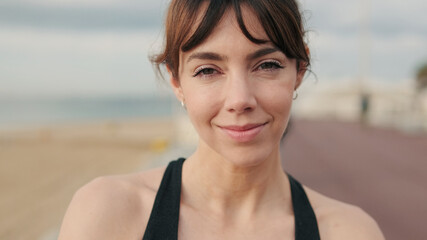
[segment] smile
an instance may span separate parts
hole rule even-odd
[[[242,143],[251,141],[256,138],[257,135],[261,132],[264,127],[268,122],[264,123],[258,124],[249,124],[241,126],[236,125],[224,126],[220,126],[220,130],[221,129],[232,139],[237,142],[238,142]]]

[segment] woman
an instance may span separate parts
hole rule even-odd
[[[304,41],[304,33],[299,9],[295,0],[213,0],[209,1],[185,0],[172,0],[169,10],[166,25],[166,42],[164,51],[153,59],[156,65],[165,64],[170,76],[170,82],[176,96],[185,108],[200,138],[197,150],[188,158],[171,162],[168,167],[131,175],[98,178],[82,188],[75,194],[64,219],[59,239],[142,239],[146,240],[159,239],[321,239],[384,239],[374,220],[360,209],[328,198],[306,187],[302,187],[297,181],[283,172],[279,151],[279,143],[288,123],[294,93],[300,84],[309,65],[309,53]]]

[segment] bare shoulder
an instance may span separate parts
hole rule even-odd
[[[315,212],[318,221],[320,234],[322,239],[332,240],[339,239],[356,240],[360,239],[371,240],[383,240],[384,237],[375,220],[359,207],[341,202],[327,197],[317,192],[306,187],[304,187],[306,191]]]
[[[79,189],[74,195],[64,217],[59,236],[59,240],[76,239],[137,239],[142,237],[148,220],[157,190],[159,186],[165,167],[138,173],[126,175],[98,177]]]

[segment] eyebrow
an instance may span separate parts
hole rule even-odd
[[[187,63],[194,59],[205,60],[212,60],[217,61],[228,60],[227,56],[222,55],[212,52],[198,52],[191,54],[188,58]],[[247,60],[253,60],[261,57],[281,50],[277,49],[279,48],[271,47],[266,47],[268,48],[263,48],[256,51],[252,53],[247,56]]]
[[[253,60],[264,56],[281,50],[277,49],[279,48],[273,47],[266,47],[268,48],[263,48],[256,51],[247,56],[247,60]]]
[[[210,52],[196,52],[188,57],[187,63],[194,59],[205,60],[211,60],[220,61],[228,58],[225,56],[220,55],[216,53]]]

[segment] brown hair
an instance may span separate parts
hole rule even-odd
[[[303,27],[302,18],[296,0],[188,0],[172,0],[169,7],[166,22],[166,39],[164,50],[158,55],[151,58],[152,63],[160,70],[160,65],[165,64],[171,70],[173,77],[178,78],[179,56],[180,50],[184,52],[189,51],[204,41],[213,30],[221,19],[225,11],[231,7],[235,12],[238,24],[243,34],[251,41],[257,44],[265,43],[266,40],[258,39],[254,38],[248,31],[243,20],[241,8],[241,4],[247,5],[254,11],[270,40],[288,57],[292,59],[297,59],[297,65],[300,70],[301,68],[300,62],[304,63],[302,68],[308,68],[310,64],[310,57],[306,50],[304,39],[305,32]],[[198,16],[198,12],[203,2],[209,2],[208,6],[202,19],[195,31],[189,36]]]

